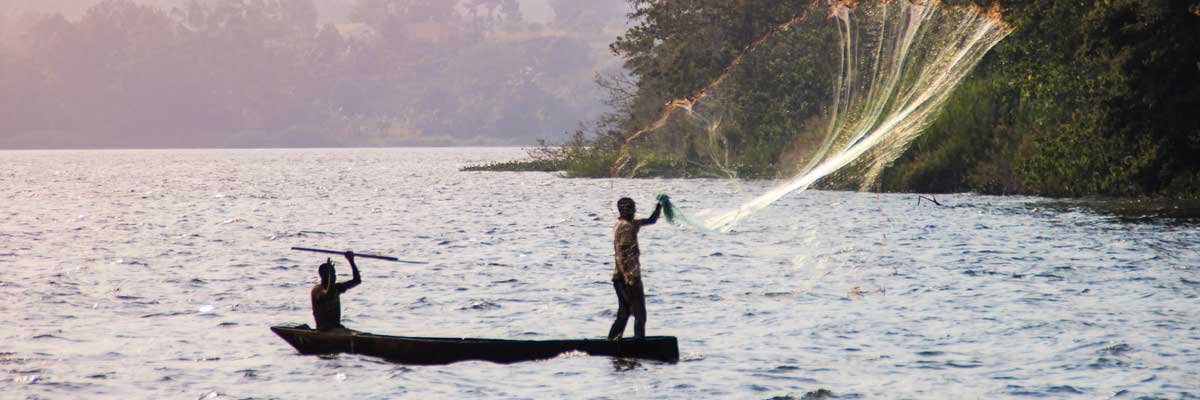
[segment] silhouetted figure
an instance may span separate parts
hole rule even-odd
[[[336,271],[331,260],[327,258],[327,261],[319,266],[318,271],[321,281],[318,285],[314,286],[311,293],[313,312],[317,330],[325,331],[330,330],[342,330],[346,329],[341,323],[341,317],[340,294],[360,284],[362,279],[355,263],[353,252],[348,251],[344,254],[350,264],[352,271],[352,280],[342,283],[336,283]]]
[[[624,332],[627,321],[631,314],[635,317],[634,336],[639,339],[645,337],[646,312],[643,286],[640,274],[640,251],[638,241],[638,232],[642,226],[654,224],[658,219],[662,209],[662,202],[658,203],[652,215],[648,219],[634,220],[636,208],[635,202],[629,198],[620,198],[617,203],[619,218],[614,227],[614,247],[615,259],[613,277],[613,283],[619,302],[617,315],[608,335],[609,340],[619,340]]]

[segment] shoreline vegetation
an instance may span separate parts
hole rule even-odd
[[[1200,198],[1200,60],[1200,0],[1121,0],[1106,2],[1033,1],[998,1],[999,13],[1013,31],[963,80],[923,134],[868,187],[881,192],[1024,194],[1058,197],[1104,196],[1109,197]],[[625,59],[625,75],[597,77],[596,83],[607,93],[611,111],[558,146],[543,145],[530,149],[528,159],[467,167],[474,171],[561,171],[565,177],[586,178],[609,177],[626,136],[651,124],[669,101],[686,97],[713,80],[754,39],[803,12],[818,12],[809,1],[756,1],[733,4],[720,0],[661,2],[630,0],[636,11],[630,16],[635,25],[609,46],[612,51]],[[814,120],[796,120],[795,113],[828,102],[822,66],[829,61],[804,54],[820,54],[832,36],[814,23],[798,29],[810,41],[755,50],[740,66],[742,77],[721,83],[729,94],[721,105],[733,110],[724,125],[736,127],[725,134],[720,162],[713,162],[709,149],[669,145],[640,145],[629,154],[636,167],[621,176],[686,178],[709,177],[768,179],[789,176],[794,132],[812,131]],[[852,165],[822,180],[816,187],[830,189],[857,189],[856,177],[863,166]],[[971,6],[969,1],[942,1],[945,7]]]

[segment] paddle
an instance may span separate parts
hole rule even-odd
[[[354,253],[355,258],[360,257],[378,259],[413,264],[427,264],[427,262],[401,260],[395,257],[376,255]],[[345,254],[345,251],[330,250],[301,247],[291,247],[292,250],[332,254],[338,254],[340,255]]]

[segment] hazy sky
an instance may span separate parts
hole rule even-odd
[[[548,21],[553,15],[553,11],[548,4],[546,0],[519,0],[520,2],[522,11],[528,19],[543,22]],[[594,0],[578,0],[581,1],[596,1]]]
[[[519,0],[521,19],[511,18],[511,8],[480,6],[470,11],[449,0],[313,0],[316,10],[298,1],[201,0],[198,8],[183,7],[189,0],[0,0],[0,148],[478,145],[529,145],[541,140],[558,141],[603,112],[602,93],[593,81],[598,74],[620,73],[620,61],[606,47],[625,27],[625,0]],[[360,24],[326,28],[327,23],[349,22],[350,9],[359,3],[369,8]],[[26,14],[61,12],[65,20]]]
[[[62,12],[67,18],[76,18],[85,10],[101,0],[0,0],[0,10],[15,11]],[[548,0],[518,0],[522,11],[527,20],[544,23],[553,18],[553,10],[548,3]],[[336,20],[339,15],[343,17],[354,0],[314,0],[320,9],[331,15],[322,15],[323,18]],[[133,0],[140,3],[153,5],[167,9],[187,2],[187,0]],[[576,0],[580,1],[599,1],[597,0]]]

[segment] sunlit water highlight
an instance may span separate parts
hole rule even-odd
[[[428,267],[363,261],[364,284],[343,297],[347,325],[372,333],[513,338],[603,337],[616,307],[610,283],[614,199],[630,194],[646,209],[656,192],[693,193],[681,205],[694,210],[717,208],[769,187],[772,183],[719,180],[571,180],[544,173],[464,173],[461,165],[518,157],[517,149],[311,149],[305,150],[0,151],[0,271],[0,381],[4,398],[553,398],[768,398],[825,388],[852,398],[1079,398],[1194,397],[1200,394],[1200,234],[1194,222],[1150,219],[1135,223],[1038,198],[959,195],[938,197],[946,206],[916,205],[916,196],[812,191],[784,198],[729,234],[711,234],[660,224],[641,233],[651,333],[677,335],[684,358],[679,364],[631,363],[575,355],[511,365],[470,362],[441,366],[401,366],[361,356],[303,357],[267,329],[272,323],[309,322],[308,292],[320,257],[286,250],[292,245],[349,248],[429,261]]]

